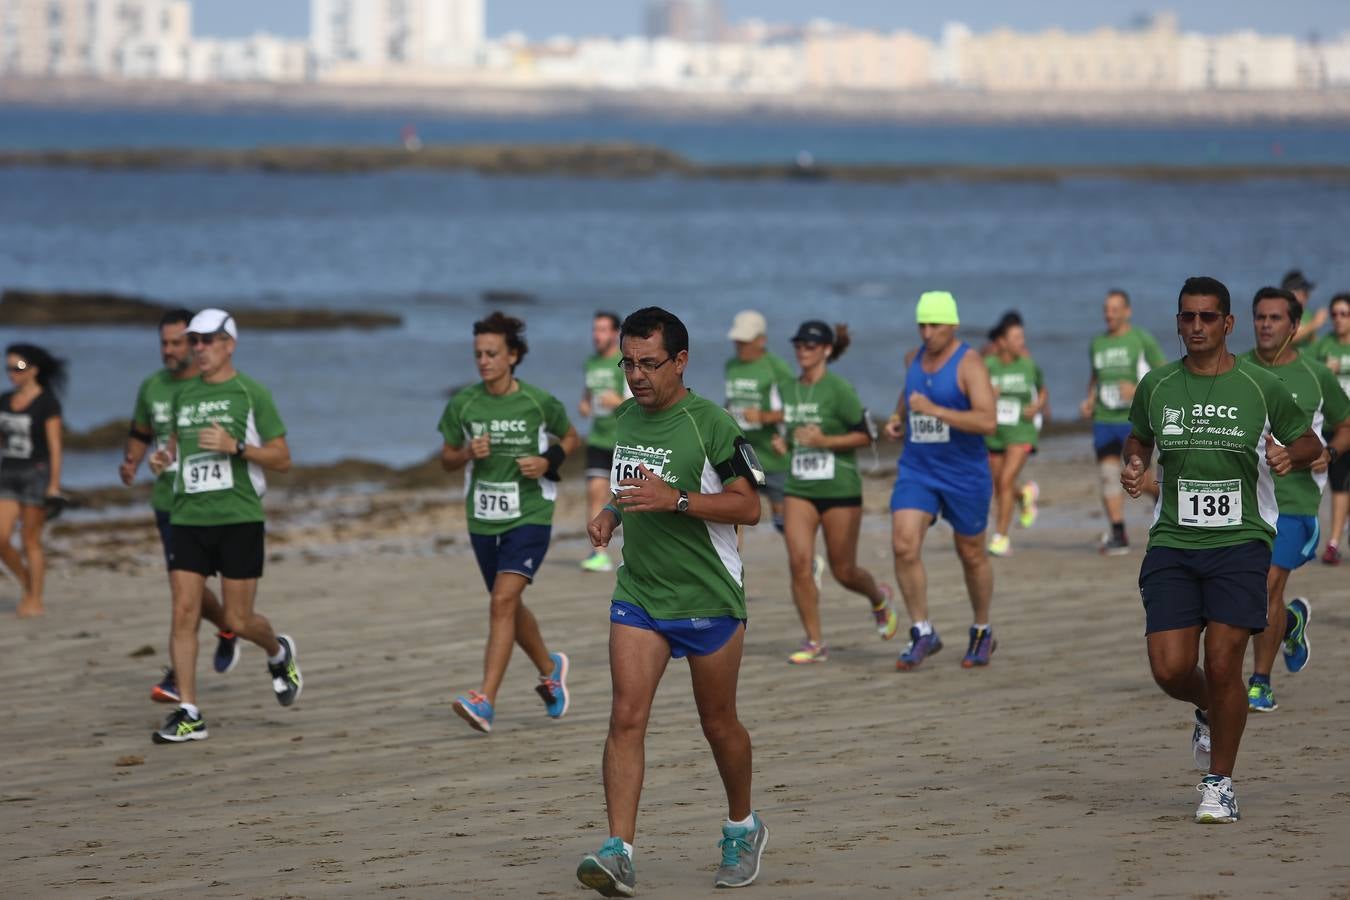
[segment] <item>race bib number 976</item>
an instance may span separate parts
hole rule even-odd
[[[1208,528],[1225,527],[1240,524],[1242,517],[1242,498],[1240,481],[1202,481],[1179,479],[1178,484],[1178,521],[1183,526]]]
[[[519,483],[511,482],[504,483],[479,481],[474,486],[473,511],[474,518],[483,521],[503,521],[512,520],[519,517],[521,513]]]

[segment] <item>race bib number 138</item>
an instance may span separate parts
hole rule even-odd
[[[1201,481],[1180,479],[1178,483],[1178,522],[1184,526],[1209,528],[1224,527],[1240,524],[1242,517],[1242,502],[1241,485],[1239,481]]]

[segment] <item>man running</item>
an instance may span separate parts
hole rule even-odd
[[[789,466],[788,456],[773,447],[773,438],[778,435],[785,416],[781,385],[795,380],[796,376],[783,358],[767,350],[767,324],[763,315],[753,310],[744,310],[736,314],[727,337],[735,344],[735,355],[726,362],[724,369],[727,408],[758,455],[766,476],[766,484],[762,493],[769,499],[774,527],[781,535],[784,530],[784,492]]]
[[[291,706],[304,688],[294,639],[274,632],[269,620],[254,610],[257,583],[263,572],[265,553],[263,497],[266,470],[285,473],[292,462],[283,424],[268,390],[232,366],[239,333],[233,317],[220,308],[198,312],[186,328],[200,377],[182,386],[173,404],[173,432],[169,447],[155,452],[150,463],[157,476],[177,459],[171,517],[170,563],[173,604],[171,659],[181,701],[153,737],[155,743],[177,743],[205,739],[209,733],[196,701],[197,630],[202,614],[206,578],[219,573],[225,628],[264,650],[275,696],[282,706]]]
[[[619,368],[619,317],[614,313],[601,311],[594,314],[592,326],[593,354],[585,362],[585,389],[577,410],[583,418],[593,418],[587,438],[585,472],[588,507],[587,523],[594,518],[609,498],[609,479],[614,441],[614,411],[628,395],[627,386]],[[592,572],[611,572],[614,568],[606,550],[594,548],[591,554],[581,562],[581,569]]]
[[[1323,337],[1310,349],[1313,357],[1328,367],[1336,376],[1343,391],[1350,395],[1350,293],[1339,293],[1329,303],[1329,312],[1333,326],[1333,333]],[[1345,534],[1347,521],[1350,517],[1350,456],[1338,456],[1328,469],[1328,478],[1331,494],[1331,527],[1322,561],[1326,565],[1338,565],[1341,561],[1340,540]],[[1331,435],[1324,435],[1329,441]]]
[[[1301,411],[1310,418],[1314,431],[1332,433],[1332,441],[1310,470],[1292,472],[1275,483],[1275,495],[1279,510],[1277,530],[1267,582],[1269,626],[1253,639],[1255,670],[1248,683],[1248,704],[1253,711],[1268,712],[1278,709],[1271,683],[1273,664],[1281,647],[1286,667],[1292,674],[1302,670],[1310,656],[1307,634],[1311,613],[1309,600],[1296,596],[1286,608],[1284,597],[1290,573],[1316,557],[1319,543],[1318,513],[1330,463],[1350,448],[1350,402],[1330,370],[1292,348],[1302,314],[1302,306],[1289,291],[1268,287],[1257,291],[1253,303],[1253,321],[1257,347],[1240,358],[1270,371],[1289,389]]]
[[[588,526],[593,546],[605,547],[621,524],[626,535],[612,603],[609,652],[612,680],[612,709],[602,768],[610,836],[598,851],[584,856],[576,872],[581,883],[611,898],[636,895],[632,847],[643,780],[645,734],[655,692],[671,658],[687,657],[698,714],[727,794],[728,817],[722,828],[721,862],[714,881],[715,887],[745,887],[756,879],[769,831],[751,805],[752,754],[750,737],[736,714],[736,691],[744,641],[746,606],[735,526],[757,524],[761,507],[757,489],[764,477],[751,447],[726,410],[686,389],[682,378],[689,359],[687,330],[677,316],[650,306],[630,314],[622,324],[622,364],[634,396],[616,411],[617,434],[612,479],[614,499]]]
[[[959,318],[956,299],[946,291],[928,291],[920,297],[915,314],[923,346],[906,354],[907,380],[885,431],[894,440],[905,440],[891,499],[895,572],[911,621],[909,646],[900,654],[895,667],[902,671],[914,669],[944,646],[929,619],[926,572],[920,553],[929,529],[940,513],[953,528],[955,549],[962,566],[973,613],[967,651],[961,663],[964,668],[987,666],[996,646],[990,621],[993,574],[984,541],[993,486],[984,438],[996,431],[996,402],[987,367],[976,351],[957,337]]]
[[[1081,416],[1092,419],[1094,449],[1099,467],[1102,503],[1111,529],[1103,538],[1100,549],[1106,555],[1128,554],[1129,546],[1124,519],[1124,505],[1120,487],[1121,457],[1123,444],[1130,434],[1129,412],[1137,383],[1148,370],[1164,364],[1166,360],[1157,342],[1149,332],[1131,326],[1132,309],[1129,295],[1122,289],[1111,289],[1105,298],[1103,310],[1107,333],[1093,338],[1090,347],[1090,362],[1092,369],[1087,396],[1080,406]]]
[[[466,517],[474,553],[490,599],[489,631],[480,688],[454,699],[452,709],[474,729],[488,734],[493,728],[498,691],[517,643],[539,671],[537,690],[551,719],[561,718],[569,708],[567,655],[549,651],[533,612],[524,604],[523,593],[532,582],[549,549],[559,470],[565,457],[581,443],[560,400],[514,375],[528,351],[522,320],[496,312],[474,324],[474,354],[481,381],[458,392],[449,400],[438,426],[444,441],[441,458],[445,471],[465,470]]]
[[[1318,340],[1318,332],[1328,319],[1328,311],[1320,309],[1312,311],[1311,315],[1306,315],[1311,309],[1310,302],[1311,294],[1316,285],[1305,276],[1301,270],[1294,269],[1286,273],[1281,282],[1281,289],[1288,291],[1303,308],[1305,312],[1305,321],[1300,324],[1294,339],[1295,346],[1304,346]]]
[[[1229,353],[1225,342],[1234,325],[1228,289],[1214,278],[1198,277],[1187,279],[1178,296],[1177,328],[1188,352],[1183,359],[1147,373],[1135,392],[1130,414],[1132,432],[1122,449],[1128,462],[1120,484],[1133,499],[1143,493],[1155,444],[1160,452],[1160,494],[1138,582],[1146,616],[1146,639],[1153,680],[1169,695],[1196,707],[1191,753],[1204,775],[1195,821],[1202,823],[1231,823],[1240,817],[1231,778],[1249,708],[1241,674],[1249,637],[1267,627],[1266,585],[1277,518],[1272,477],[1308,467],[1322,452],[1322,443],[1286,387],[1272,374]],[[1205,652],[1203,669],[1197,666],[1202,638]]]
[[[157,449],[167,449],[174,431],[172,412],[179,390],[200,374],[189,347],[187,329],[193,315],[183,308],[165,312],[159,323],[160,348],[164,366],[143,381],[138,391],[119,475],[124,485],[132,485],[141,462],[152,444]],[[214,670],[222,674],[232,670],[239,658],[240,648],[237,637],[226,629],[223,608],[213,592],[204,586],[201,615],[217,627],[217,645],[213,659]],[[170,519],[174,496],[173,484],[177,466],[170,466],[159,474],[152,489],[151,503],[168,570],[171,562]],[[181,702],[172,668],[167,668],[162,680],[151,688],[151,698],[157,702]]]

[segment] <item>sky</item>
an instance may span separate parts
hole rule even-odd
[[[1084,30],[1101,25],[1124,25],[1151,8],[1137,0],[1024,0],[1016,4],[1000,0],[946,0],[938,4],[917,0],[723,0],[731,18],[757,17],[782,22],[802,22],[822,16],[847,24],[883,30],[905,29],[936,37],[944,21],[963,21],[978,32],[1002,25],[1021,30],[1034,30],[1057,25],[1072,30]],[[1178,12],[1183,29],[1212,33],[1249,28],[1268,33],[1333,36],[1350,30],[1350,0],[1173,0],[1163,8]],[[640,33],[644,0],[486,0],[489,36],[518,30],[536,39],[558,34],[585,35],[620,35]],[[202,36],[241,36],[260,30],[297,38],[308,34],[308,0],[193,0],[195,33]]]

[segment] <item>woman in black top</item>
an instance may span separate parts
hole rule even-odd
[[[37,616],[43,612],[43,584],[45,576],[45,555],[41,543],[48,499],[60,495],[61,456],[61,407],[57,393],[66,383],[65,363],[36,345],[15,343],[6,349],[7,373],[15,389],[0,396],[0,558],[15,575],[24,591],[17,609],[19,617]],[[14,549],[12,539],[15,524],[21,522],[23,555]]]

